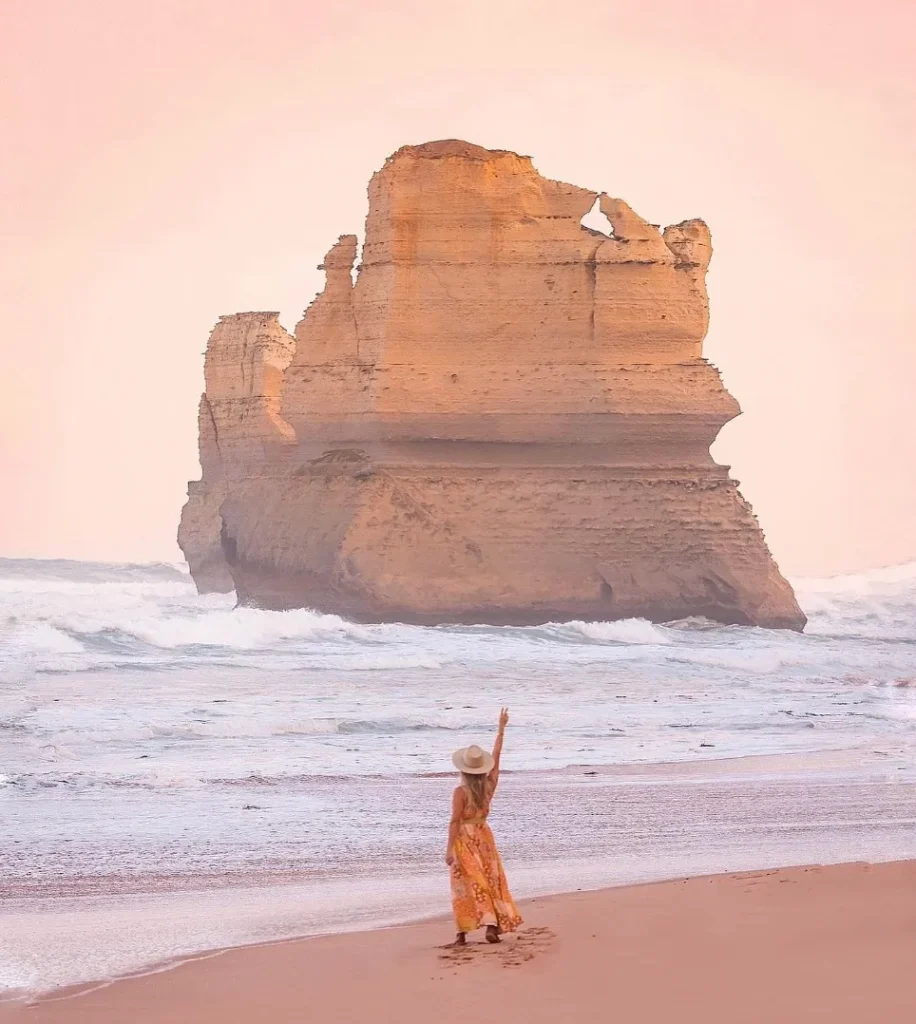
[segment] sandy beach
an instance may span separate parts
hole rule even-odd
[[[911,1022],[916,1014],[916,861],[818,866],[705,877],[541,898],[524,902],[525,927],[498,946],[472,945],[462,950],[442,946],[452,931],[448,919],[377,931],[285,942],[225,951],[154,973],[0,1009],[0,1020],[39,1024],[249,1024],[284,1024],[308,1020],[459,1024],[486,1014],[506,1024],[622,1021],[727,1024]]]

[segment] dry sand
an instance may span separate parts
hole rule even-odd
[[[238,949],[78,994],[0,1010],[0,1020],[42,1024],[299,1024],[313,1021],[376,1024],[468,1024],[490,1020],[504,1024],[586,1024],[617,1021],[628,1024],[827,1024],[912,1024],[916,1019],[916,861],[887,864],[798,868],[693,879],[536,899],[522,905],[528,924],[500,946],[472,945],[463,950],[442,948],[452,926],[446,921]]]

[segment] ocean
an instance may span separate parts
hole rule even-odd
[[[396,922],[449,911],[444,849],[454,747],[492,740],[500,705],[511,708],[503,776],[492,819],[516,895],[803,862],[916,857],[916,563],[830,579],[792,581],[810,622],[804,635],[689,620],[659,625],[640,620],[527,627],[364,625],[308,610],[271,612],[235,607],[234,595],[198,596],[183,566],[0,559],[0,988],[35,991],[100,979],[231,945]]]

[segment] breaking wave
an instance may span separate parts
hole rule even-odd
[[[861,573],[822,578],[801,579],[795,582],[798,599],[810,618],[806,633],[869,639],[898,639],[908,641],[916,640],[916,562]]]
[[[641,649],[664,648],[670,661],[770,672],[810,656],[790,633],[765,653],[757,631],[745,629],[740,651],[719,641],[736,631],[695,619],[660,625],[637,619],[606,622],[577,621],[533,627],[415,627],[397,624],[359,625],[336,616],[305,609],[278,612],[236,607],[233,595],[198,595],[184,567],[173,565],[106,565],[99,563],[0,559],[0,667],[5,673],[90,671],[131,667],[153,671],[197,664],[252,665],[267,657],[309,669],[352,671],[431,669],[463,661],[562,658],[579,664],[596,659],[617,660],[643,657]],[[916,642],[916,563],[864,573],[795,582],[799,600],[810,618],[806,634],[811,639],[849,639],[909,644]]]

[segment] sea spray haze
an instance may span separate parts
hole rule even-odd
[[[58,984],[213,945],[387,919],[397,876],[374,888],[379,852],[413,886],[409,906],[426,913],[447,899],[436,870],[448,790],[449,752],[461,743],[488,740],[500,704],[513,708],[506,781],[507,851],[522,891],[645,877],[645,873],[755,866],[760,861],[899,856],[909,851],[916,700],[916,565],[795,585],[810,622],[804,634],[685,621],[659,625],[640,620],[551,624],[536,627],[360,625],[305,609],[277,612],[235,607],[234,594],[200,596],[181,567],[0,560],[0,801],[8,827],[0,835],[0,873],[7,939],[19,965],[7,984]],[[262,888],[239,904],[200,892],[215,884],[248,885],[271,878],[299,881],[296,899]],[[738,784],[726,758],[773,754],[784,782],[767,783],[757,767]],[[132,911],[116,894],[140,892],[172,903],[145,905],[146,923],[121,928]],[[404,798],[394,827],[377,788],[393,775]],[[652,783],[659,762],[675,762],[673,789]],[[85,961],[83,937],[92,920],[96,961]],[[830,775],[832,789],[804,774],[810,764]],[[174,903],[175,890],[199,893],[187,906]],[[569,804],[569,786],[591,785]],[[606,771],[634,773],[626,785]]]

